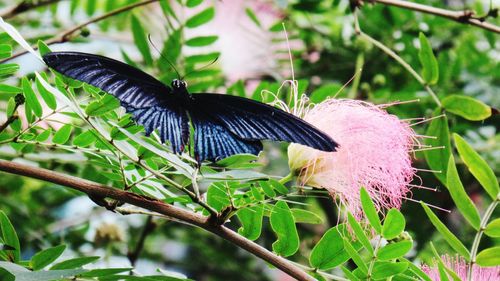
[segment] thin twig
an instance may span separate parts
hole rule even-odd
[[[62,1],[60,0],[40,0],[38,1],[22,1],[18,4],[13,7],[0,15],[3,19],[9,19],[14,17],[20,14],[28,11],[33,9],[49,5],[55,3]]]
[[[127,254],[127,258],[128,258],[132,267],[134,267],[144,247],[144,244],[147,237],[150,234],[154,231],[157,225],[156,224],[153,220],[153,216],[148,216],[140,236],[135,247],[133,251],[129,251]]]
[[[474,13],[471,11],[453,11],[434,7],[416,3],[408,1],[396,0],[369,0],[372,2],[390,6],[393,6],[410,10],[416,11],[446,18],[465,24],[473,25],[489,31],[495,32],[500,34],[500,27],[496,25],[487,22],[481,19],[474,17]]]
[[[441,103],[435,92],[431,89],[420,75],[413,69],[411,65],[410,65],[397,54],[392,50],[379,41],[378,41],[362,31],[359,27],[359,24],[357,16],[356,11],[354,12],[355,20],[355,26],[356,32],[358,36],[362,37],[374,45],[395,60],[413,76],[424,88],[434,100],[439,107],[442,107]]]
[[[314,281],[316,280],[304,271],[287,260],[273,253],[252,241],[249,240],[230,229],[221,225],[216,225],[206,217],[178,207],[168,204],[156,199],[117,189],[91,181],[41,168],[4,160],[0,160],[0,171],[47,181],[74,189],[90,195],[108,198],[123,202],[165,215],[204,229],[220,237],[225,239],[243,249],[268,262],[297,280]]]
[[[90,24],[98,22],[123,12],[131,10],[135,8],[157,2],[160,0],[148,0],[146,1],[140,2],[125,6],[114,10],[99,16],[94,17],[85,22],[79,24],[64,31],[52,38],[45,41],[46,44],[49,45],[67,42],[71,40],[74,33],[81,30]],[[29,51],[24,50],[14,54],[10,57],[0,61],[2,63],[25,54]],[[36,44],[31,47],[36,50],[38,47]]]

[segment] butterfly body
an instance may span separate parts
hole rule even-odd
[[[147,136],[157,129],[162,143],[169,142],[174,153],[182,153],[190,140],[190,123],[194,129],[193,144],[194,155],[199,164],[205,160],[215,161],[236,154],[243,153],[258,154],[262,149],[262,140],[295,142],[325,151],[335,151],[338,144],[327,135],[298,117],[276,108],[250,99],[230,95],[206,93],[189,93],[186,82],[179,80],[173,80],[170,87],[138,69],[118,61],[97,55],[75,52],[52,52],[42,56],[48,66],[68,77],[88,83],[116,97],[138,124],[143,125]]]

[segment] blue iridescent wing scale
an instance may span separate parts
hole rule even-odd
[[[162,142],[169,141],[174,152],[182,152],[189,139],[189,129],[188,120],[185,110],[176,102],[171,94],[172,89],[144,72],[138,69],[121,62],[101,56],[76,52],[54,52],[43,55],[43,59],[49,67],[66,76],[92,85],[116,97],[127,111],[132,114],[137,123],[144,126],[147,136],[157,128]]]

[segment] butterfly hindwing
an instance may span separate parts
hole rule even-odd
[[[137,123],[144,126],[147,136],[157,128],[162,142],[169,141],[174,152],[182,152],[189,139],[189,130],[188,119],[184,109],[172,97],[172,89],[149,75],[136,68],[115,60],[97,55],[74,52],[53,52],[42,56],[47,65],[65,76],[90,84],[116,97],[128,112],[132,114]]]
[[[193,94],[194,106],[194,110],[200,110],[209,109],[207,113],[240,139],[249,140],[265,140],[284,141],[298,143],[324,151],[335,151],[338,145],[327,135],[303,120],[295,116],[277,108],[252,100],[235,96],[218,94],[204,94]]]
[[[191,119],[194,129],[194,147],[195,157],[200,164],[204,160],[216,161],[235,154],[247,153],[257,155],[262,149],[262,144],[260,141],[250,140],[244,140],[239,138],[226,128],[218,121],[201,111],[191,111],[190,114]]]

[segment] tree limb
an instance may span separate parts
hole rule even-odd
[[[18,4],[10,9],[6,12],[2,13],[0,16],[5,19],[9,19],[14,17],[20,14],[36,8],[46,6],[60,1],[62,0],[40,0],[38,1],[23,1]]]
[[[402,0],[369,0],[372,2],[406,9],[416,11],[446,18],[462,23],[467,24],[473,25],[484,29],[490,31],[500,34],[500,26],[495,25],[487,22],[483,19],[475,18],[472,11],[453,11],[434,7]]]
[[[282,257],[278,256],[261,246],[243,237],[227,227],[215,224],[206,217],[172,205],[167,204],[161,201],[156,199],[117,189],[84,179],[41,168],[4,160],[0,160],[0,170],[9,173],[38,179],[68,187],[90,195],[99,196],[105,198],[109,198],[120,201],[146,209],[204,229],[225,239],[245,250],[264,260],[297,280],[313,281],[316,280],[301,269]]]
[[[89,25],[103,20],[126,11],[142,6],[157,2],[160,0],[148,0],[146,1],[140,2],[128,5],[114,10],[104,14],[92,18],[82,23],[72,27],[49,39],[44,42],[48,45],[62,43],[70,41],[72,37],[76,32],[81,30]],[[24,50],[14,54],[10,57],[0,61],[0,64],[10,60],[25,54],[29,51]],[[31,47],[36,50],[38,47],[36,44]]]

